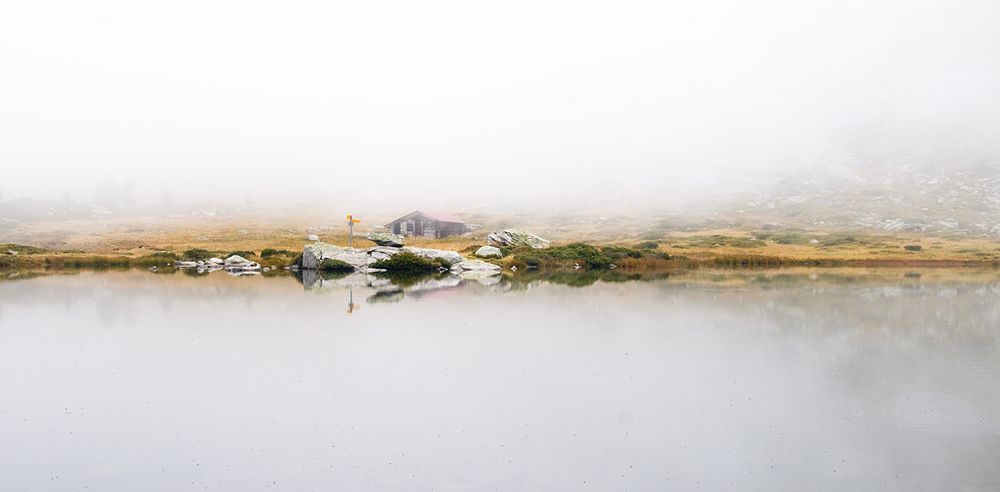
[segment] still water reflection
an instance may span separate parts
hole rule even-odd
[[[49,275],[0,283],[0,490],[693,490],[979,490],[1000,488],[1000,276],[997,272],[820,270],[749,273],[689,272],[656,279],[620,275],[592,276],[383,279],[372,277],[247,277],[166,275],[135,271]]]

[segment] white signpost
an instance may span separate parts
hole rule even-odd
[[[349,237],[348,246],[353,248],[353,227],[355,223],[360,223],[361,220],[353,218],[353,214],[347,214],[347,218],[349,229]]]

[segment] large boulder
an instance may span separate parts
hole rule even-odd
[[[402,235],[389,232],[371,232],[366,235],[366,238],[380,246],[402,247],[405,243],[405,237]]]
[[[464,260],[461,254],[453,251],[408,247],[402,248],[387,246],[380,246],[364,249],[342,247],[319,242],[305,245],[300,266],[303,269],[318,269],[323,259],[333,259],[342,261],[359,270],[366,270],[369,265],[378,261],[390,258],[396,254],[406,251],[427,259],[443,259],[451,266]]]
[[[504,229],[506,230],[492,232],[488,235],[487,240],[488,244],[494,246],[508,247],[527,246],[537,249],[542,249],[550,247],[550,241],[529,232],[515,229]]]
[[[497,247],[493,246],[482,246],[474,252],[475,256],[483,258],[502,258],[503,254],[501,250]]]
[[[444,259],[450,266],[463,261],[464,257],[457,252],[453,251],[410,247],[404,247],[403,250],[424,258],[431,259]]]
[[[315,242],[304,247],[302,259],[301,268],[306,269],[319,269],[321,263],[323,259],[333,259],[345,262],[356,268],[365,268],[367,265],[376,261],[363,249],[341,247],[320,242]]]

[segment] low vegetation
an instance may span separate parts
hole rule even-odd
[[[432,272],[442,268],[448,268],[450,265],[444,259],[428,259],[409,252],[404,251],[384,260],[381,260],[370,265],[371,268],[383,269],[389,272],[411,273],[426,272]]]
[[[334,273],[349,272],[354,271],[354,267],[344,261],[327,258],[329,259],[324,259],[320,262],[319,269],[324,272]]]
[[[670,260],[670,255],[654,249],[641,249],[618,246],[599,247],[583,243],[574,243],[562,246],[555,246],[545,249],[533,249],[529,247],[522,247],[504,250],[506,262],[515,266],[520,264],[528,268],[563,267],[574,267],[578,265],[582,268],[593,269],[607,269],[613,266],[624,266],[635,260],[645,259]]]
[[[294,257],[299,253],[283,249],[266,248],[262,249],[259,258],[265,259],[277,256],[288,257]]]
[[[190,249],[183,251],[181,256],[184,260],[191,261],[201,261],[209,259],[215,256],[214,254],[207,250],[194,248],[196,249]]]

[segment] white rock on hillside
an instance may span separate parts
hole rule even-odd
[[[504,257],[502,251],[498,248],[494,246],[483,246],[477,249],[474,254],[478,257],[489,258],[491,257],[500,258]]]
[[[405,242],[405,237],[399,234],[395,234],[390,232],[371,232],[366,235],[367,239],[381,246],[400,247],[404,246]]]

